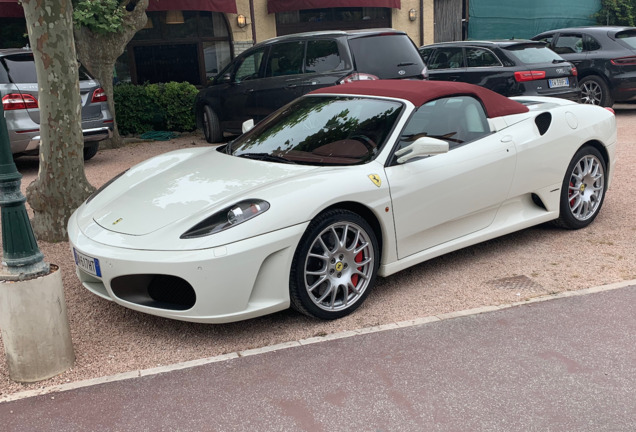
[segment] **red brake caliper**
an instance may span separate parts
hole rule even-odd
[[[358,274],[354,274],[353,276],[352,274],[351,280],[352,284],[357,287],[358,282],[359,280],[359,276]],[[358,263],[362,262],[363,258],[363,254],[361,250],[356,256],[354,260],[354,261]],[[358,267],[357,270],[362,270],[362,267]]]

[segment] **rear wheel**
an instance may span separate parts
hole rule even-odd
[[[321,319],[336,319],[348,315],[360,306],[367,296],[374,283],[379,263],[379,251],[377,239],[370,225],[361,216],[346,210],[331,210],[319,216],[311,222],[299,244],[294,257],[290,277],[290,295],[292,307],[304,314]]]
[[[581,89],[581,103],[601,106],[606,107],[611,107],[613,103],[609,88],[604,79],[598,76],[590,75],[580,80],[579,84]]]
[[[84,161],[87,161],[94,157],[97,153],[99,148],[99,144],[100,143],[96,142],[94,143],[88,144],[84,146],[83,153],[83,157]]]
[[[207,142],[212,143],[216,143],[221,142],[223,135],[220,126],[218,117],[215,113],[210,106],[206,105],[203,109],[203,129],[205,138]]]
[[[559,219],[555,221],[557,225],[570,229],[578,229],[588,226],[597,216],[603,203],[606,185],[606,163],[598,150],[590,146],[584,146],[575,155],[568,167],[562,186]]]

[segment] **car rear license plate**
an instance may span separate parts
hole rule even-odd
[[[88,273],[98,277],[102,277],[101,272],[100,264],[98,259],[86,255],[79,252],[73,247],[73,251],[76,265],[83,270]]]
[[[569,86],[569,79],[566,77],[563,78],[549,79],[549,87],[552,88]]]

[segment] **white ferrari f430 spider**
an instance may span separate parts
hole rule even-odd
[[[377,275],[386,276],[442,254],[551,220],[566,229],[580,229],[591,223],[599,213],[614,170],[617,138],[615,116],[611,110],[558,99],[535,97],[508,98],[476,86],[460,83],[386,80],[358,82],[317,90],[282,108],[233,141],[221,146],[184,149],[157,156],[129,169],[99,189],[70,218],[68,229],[78,277],[92,293],[137,311],[186,321],[220,323],[250,318],[293,307],[300,312],[323,319],[336,319],[356,310],[370,293]]]

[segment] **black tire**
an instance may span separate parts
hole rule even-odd
[[[600,152],[594,147],[587,145],[577,151],[567,169],[562,185],[560,201],[560,216],[554,223],[561,227],[569,229],[579,229],[588,226],[597,216],[602,206],[606,190],[606,176],[607,170],[605,161]]]
[[[581,103],[596,105],[604,107],[610,107],[614,104],[609,87],[602,77],[594,75],[590,75],[583,78],[578,82],[581,89]]]
[[[337,209],[326,212],[316,217],[309,225],[298,246],[293,259],[290,275],[290,295],[292,307],[303,314],[320,319],[329,320],[340,318],[350,314],[360,306],[366,298],[374,284],[379,264],[379,248],[376,236],[370,225],[359,215],[348,210]]]
[[[83,157],[84,161],[87,161],[91,159],[97,154],[99,147],[99,142],[94,142],[96,143],[91,143],[84,146],[83,153]]]
[[[205,105],[203,109],[203,130],[205,138],[208,143],[218,143],[222,141],[223,135],[220,126],[219,120],[216,114],[209,105]]]

